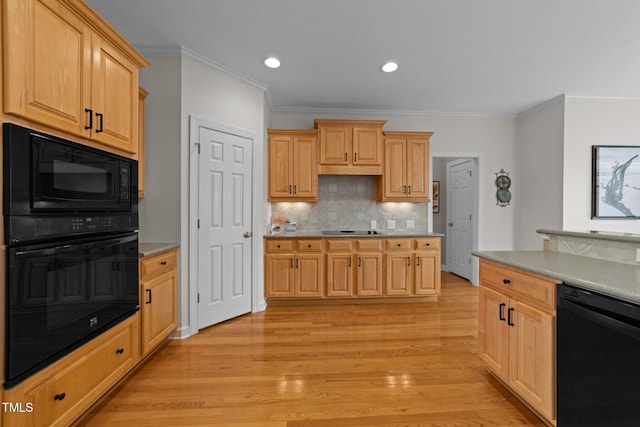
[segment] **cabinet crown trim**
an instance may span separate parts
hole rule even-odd
[[[317,128],[320,126],[333,126],[356,127],[382,127],[388,121],[384,120],[353,120],[321,119],[314,119],[314,127]]]

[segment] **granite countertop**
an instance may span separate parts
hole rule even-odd
[[[478,257],[549,277],[575,285],[584,289],[593,291],[629,302],[640,304],[640,266],[551,251],[475,251],[471,253]]]
[[[397,237],[443,237],[444,234],[425,232],[427,231],[403,230],[376,230],[381,234],[354,234],[348,233],[333,235],[322,234],[321,230],[300,230],[293,232],[284,232],[273,234],[265,234],[264,238],[268,239],[273,238],[350,238],[374,238]]]
[[[590,239],[614,241],[632,243],[640,243],[640,234],[628,233],[605,232],[601,231],[567,230],[539,229],[535,231],[539,234],[554,235],[560,236],[575,237]]]
[[[139,251],[139,257],[141,258],[153,255],[167,251],[171,249],[179,247],[179,243],[168,242],[163,243],[139,243],[138,247]]]

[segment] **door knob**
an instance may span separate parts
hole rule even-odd
[[[452,227],[453,225],[453,223],[451,222],[447,224],[449,225],[447,226]]]
[[[242,235],[246,238],[248,238],[252,237],[252,233],[250,232],[246,232]]]

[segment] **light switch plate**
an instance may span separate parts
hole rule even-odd
[[[375,220],[371,220],[370,222],[370,226],[371,230],[375,230],[377,226],[377,221]]]
[[[387,220],[386,224],[386,228],[389,229],[395,229],[395,220]]]
[[[640,248],[637,248],[636,251],[636,262],[640,262]]]

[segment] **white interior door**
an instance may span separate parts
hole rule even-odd
[[[251,311],[251,252],[252,238],[251,233],[252,213],[252,140],[243,137],[203,127],[199,127],[199,144],[200,149],[199,164],[198,215],[199,219],[198,240],[198,304],[199,329],[247,313]]]
[[[447,265],[450,272],[470,280],[472,275],[471,254],[473,243],[473,192],[475,187],[473,181],[476,175],[473,159],[463,159],[458,161],[447,164],[447,215],[448,219],[447,248]]]

